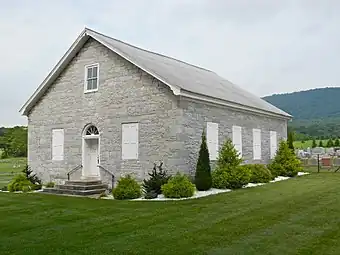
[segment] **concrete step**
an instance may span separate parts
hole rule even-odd
[[[65,185],[70,185],[83,186],[100,185],[102,184],[102,181],[100,180],[76,180],[72,181],[67,181],[66,180]]]
[[[44,188],[43,191],[45,193],[56,194],[75,195],[84,196],[88,196],[93,195],[100,194],[106,191],[106,189],[105,188],[99,189],[81,190],[60,189],[58,188]]]
[[[102,184],[88,185],[72,185],[68,184],[60,185],[56,185],[56,187],[54,188],[65,190],[91,190],[104,189],[108,189],[108,185],[104,184],[100,183]]]

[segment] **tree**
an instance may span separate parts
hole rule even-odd
[[[294,144],[293,146],[294,136],[293,131],[290,131],[288,134],[288,138],[287,140],[288,146],[293,152],[294,150]]]
[[[195,179],[195,183],[197,190],[202,191],[209,190],[212,186],[211,166],[210,165],[209,153],[206,140],[206,135],[204,130],[203,129],[202,135],[202,139],[196,168]]]
[[[332,138],[330,138],[327,142],[326,147],[328,147],[329,148],[334,146]]]
[[[334,144],[334,146],[339,147],[340,145],[340,143],[339,138],[336,138]]]
[[[242,158],[240,157],[240,153],[237,151],[232,142],[228,137],[224,143],[219,153],[218,159],[217,160],[216,167],[219,169],[231,168],[235,168],[239,166],[242,161]]]
[[[1,156],[4,157],[26,157],[27,155],[27,128],[25,127],[15,126],[17,127],[10,128],[6,128],[1,137],[0,135],[0,148],[3,152]]]
[[[323,147],[323,143],[321,139],[319,142],[319,147]]]
[[[285,176],[292,177],[297,175],[299,171],[302,171],[301,163],[293,151],[289,148],[288,143],[283,140],[281,140],[276,154],[273,160],[268,166],[269,169],[274,177],[281,176]]]
[[[313,139],[312,144],[312,148],[318,147],[317,146],[316,141],[317,140]]]

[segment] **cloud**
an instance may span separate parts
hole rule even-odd
[[[235,0],[231,1],[219,0],[167,0],[163,1],[149,0],[101,1],[101,5],[94,1],[22,1],[3,2],[0,11],[0,28],[2,32],[0,40],[0,58],[0,125],[26,124],[26,119],[19,114],[18,110],[42,81],[82,30],[86,26],[144,48],[166,54],[215,71],[220,75],[259,96],[325,86],[337,86],[340,82],[338,74],[340,47],[340,18],[337,14],[340,10],[340,2],[335,0],[322,1],[316,0],[279,1],[265,0]]]

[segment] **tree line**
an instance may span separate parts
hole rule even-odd
[[[17,126],[10,128],[0,127],[0,157],[2,158],[17,157],[27,157],[27,127],[23,126]]]

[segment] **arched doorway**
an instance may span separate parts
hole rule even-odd
[[[99,166],[99,160],[100,151],[99,153],[100,145],[100,137],[98,129],[95,125],[91,124],[86,126],[83,132],[82,138],[83,142],[82,150],[83,172],[82,171],[83,178],[98,178],[100,177],[98,164]]]

